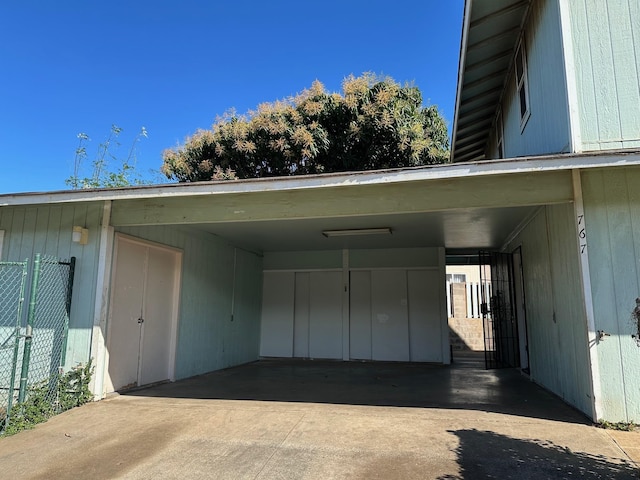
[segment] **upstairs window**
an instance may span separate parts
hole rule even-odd
[[[530,115],[530,110],[528,90],[527,63],[524,42],[521,40],[516,53],[515,62],[516,84],[520,110],[520,123],[521,131],[523,130]]]

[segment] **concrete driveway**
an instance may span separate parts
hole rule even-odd
[[[637,479],[639,470],[630,457],[640,458],[640,433],[612,432],[592,427],[582,415],[513,370],[485,371],[470,362],[448,367],[422,365],[294,361],[263,361],[178,382],[119,395],[65,413],[34,429],[0,440],[0,477],[13,479],[190,478],[234,479],[532,479],[579,478]]]

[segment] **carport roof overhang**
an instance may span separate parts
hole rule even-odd
[[[573,154],[392,170],[267,179],[135,187],[131,188],[4,195],[0,196],[0,205],[32,205],[107,201],[111,203],[111,225],[118,227],[161,225],[177,225],[218,235],[236,245],[257,251],[315,250],[349,248],[374,248],[442,246],[455,251],[468,251],[479,248],[499,248],[513,231],[541,205],[571,202],[574,197],[571,170],[640,164],[640,153],[626,151],[589,154]],[[392,235],[328,238],[322,235],[322,230],[391,227]]]
[[[486,144],[504,88],[507,76],[511,69],[515,50],[524,20],[529,8],[530,0],[500,0],[482,1],[466,0],[464,12],[457,90],[451,157],[454,162],[476,161],[484,159]]]

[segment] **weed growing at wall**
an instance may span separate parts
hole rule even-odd
[[[54,415],[91,401],[93,397],[89,388],[89,384],[93,370],[90,360],[86,365],[80,365],[63,374],[55,375],[48,379],[30,387],[24,402],[14,405],[11,409],[8,422],[5,414],[0,417],[0,431],[4,430],[4,435],[11,435],[23,430],[33,428],[36,424],[44,422]]]
[[[640,425],[632,421],[630,422],[616,422],[600,421],[597,425],[598,427],[606,429],[622,431],[634,431],[640,428]]]

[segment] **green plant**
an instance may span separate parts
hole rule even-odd
[[[602,420],[597,423],[598,427],[605,429],[615,430],[622,431],[634,431],[640,427],[639,425],[632,421],[628,422],[610,422]]]
[[[54,415],[89,402],[93,397],[89,388],[89,384],[93,371],[91,360],[85,365],[78,365],[65,373],[55,375],[30,387],[25,401],[12,406],[8,421],[6,415],[0,419],[0,432],[4,428],[4,435],[11,435],[23,430],[33,428],[36,424],[45,422]]]
[[[107,139],[99,145],[94,158],[91,163],[92,170],[90,176],[82,176],[83,166],[88,157],[87,149],[85,144],[92,139],[85,133],[78,133],[79,144],[75,151],[73,175],[65,180],[66,184],[73,189],[104,188],[124,187],[132,185],[138,185],[149,183],[141,178],[136,170],[137,154],[137,145],[142,139],[148,137],[147,130],[143,126],[134,139],[125,158],[119,159],[116,155],[117,148],[121,145],[118,140],[123,129],[114,124],[111,128]],[[110,161],[115,161],[119,163],[119,167],[115,170],[109,167]]]

